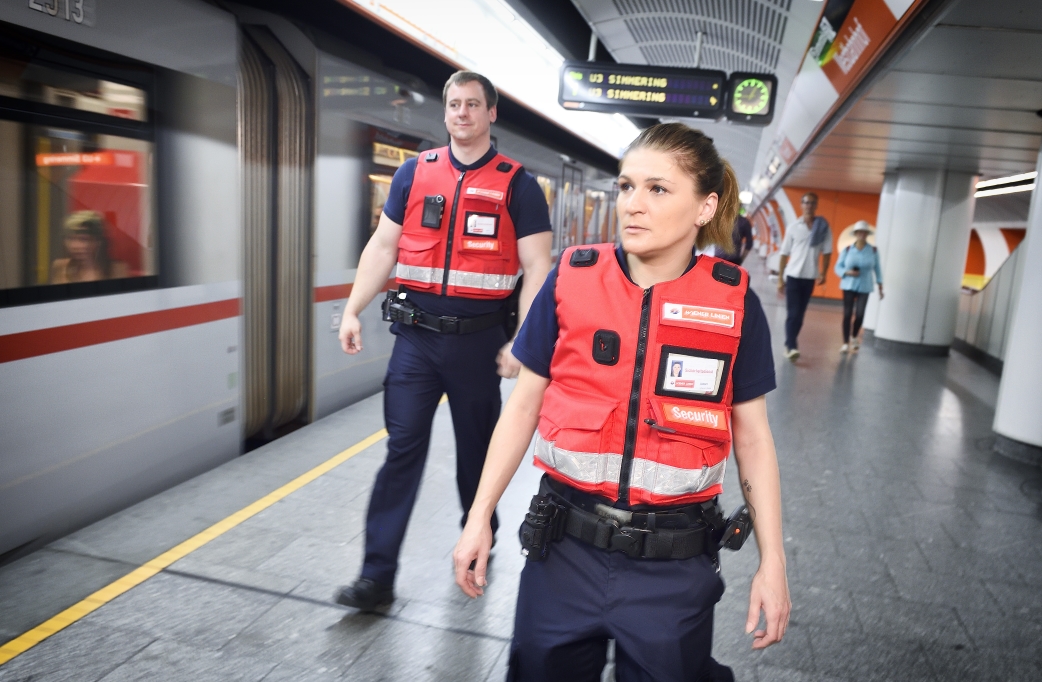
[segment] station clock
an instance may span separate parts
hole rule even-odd
[[[773,118],[777,85],[777,78],[770,74],[736,72],[731,74],[728,80],[728,89],[729,99],[725,108],[725,116],[733,122],[756,125],[767,125]]]

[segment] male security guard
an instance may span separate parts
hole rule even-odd
[[[398,292],[386,307],[397,337],[385,380],[384,413],[389,436],[387,457],[372,490],[366,525],[366,553],[360,579],[336,592],[336,602],[368,611],[391,603],[400,547],[417,494],[428,449],[433,416],[442,393],[448,394],[457,447],[457,480],[464,522],[474,497],[491,435],[501,410],[500,377],[515,378],[520,368],[504,331],[505,305],[523,271],[518,317],[521,322],[550,268],[551,229],[545,197],[532,176],[491,146],[490,125],[496,120],[498,95],[490,80],[476,73],[461,70],[451,76],[444,87],[445,123],[451,139],[450,146],[428,151],[402,165],[396,173],[378,227],[361,256],[354,285],[343,315],[339,336],[344,352],[354,354],[363,350],[359,314],[383,288],[396,262]],[[495,514],[490,521],[494,533],[498,524]]]

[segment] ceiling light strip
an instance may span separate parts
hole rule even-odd
[[[982,189],[999,185],[1004,185],[1027,180],[1034,180],[1037,176],[1037,171],[1033,171],[1031,172],[995,179],[979,182],[976,185],[976,189]]]
[[[975,192],[974,197],[977,198],[992,196],[1029,191],[1033,191],[1036,185],[1033,183],[1028,185],[1020,185],[1009,187],[1002,187],[994,189],[988,189]]]

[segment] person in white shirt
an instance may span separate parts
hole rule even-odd
[[[786,293],[787,315],[785,330],[785,357],[794,362],[799,356],[797,339],[815,284],[824,286],[832,251],[832,236],[828,223],[824,218],[815,215],[819,199],[815,193],[807,193],[802,197],[801,206],[804,214],[786,232],[781,248],[778,283],[778,291]],[[820,255],[821,267],[817,268]]]

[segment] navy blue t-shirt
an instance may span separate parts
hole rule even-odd
[[[509,202],[507,209],[515,228],[515,232],[518,239],[537,233],[551,231],[548,206],[542,190],[532,175],[524,169],[514,175],[511,185]],[[439,316],[474,317],[498,311],[504,304],[504,300],[476,299],[447,296],[426,292],[409,291],[409,299],[426,312]],[[417,158],[412,158],[403,163],[394,174],[383,212],[390,219],[399,225],[404,223],[406,209],[415,173]],[[450,146],[449,151],[449,162],[457,169],[463,171],[475,170],[482,167],[494,158],[498,151],[493,147],[477,162],[467,165],[460,163],[453,155]]]
[[[741,403],[764,395],[776,387],[774,364],[768,324],[758,296],[749,287],[746,294],[742,332],[732,371],[733,403]],[[534,299],[527,316],[513,343],[512,352],[528,369],[546,378],[550,378],[550,365],[559,334],[556,309],[555,290],[558,268],[554,267]],[[616,249],[616,259],[629,279],[629,272],[621,246]],[[694,266],[697,259],[693,258],[687,269]]]

